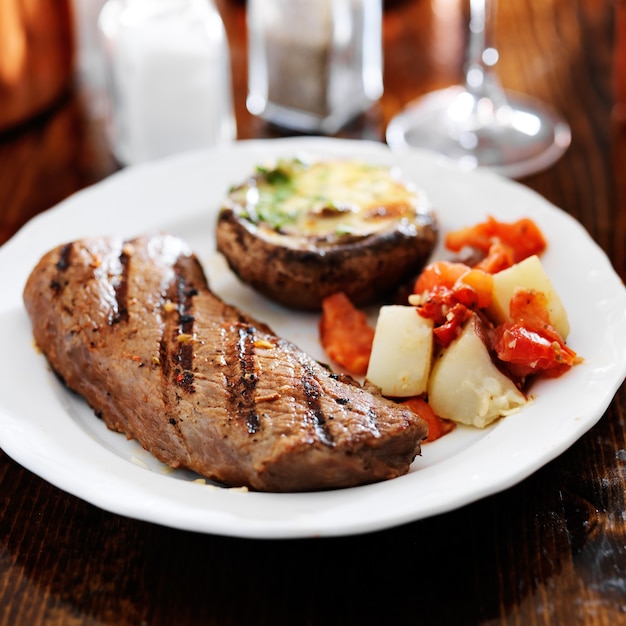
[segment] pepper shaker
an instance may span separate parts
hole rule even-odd
[[[110,93],[110,116],[109,133],[115,155],[122,164],[134,164],[184,151],[213,145],[234,140],[236,131],[232,102],[232,89],[229,52],[223,22],[212,0],[108,0],[100,13],[98,25],[104,49]]]
[[[313,133],[333,134],[352,119],[369,108],[382,95],[382,0],[248,0],[249,80],[247,107],[250,112],[282,127]]]

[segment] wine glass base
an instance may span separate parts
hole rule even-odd
[[[571,141],[571,132],[568,123],[547,105],[526,96],[505,91],[506,102],[494,108],[492,100],[481,101],[461,87],[457,86],[430,93],[411,104],[402,112],[391,120],[386,132],[386,141],[393,150],[414,147],[424,148],[445,156],[467,169],[486,168],[511,178],[519,178],[548,168],[566,151]]]

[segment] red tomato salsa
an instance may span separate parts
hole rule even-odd
[[[474,262],[436,261],[425,267],[416,280],[409,301],[421,316],[434,320],[434,342],[440,347],[448,346],[460,333],[466,321],[476,313],[486,320],[488,328],[487,347],[494,360],[521,388],[536,376],[559,377],[581,360],[550,323],[547,298],[544,293],[517,288],[510,303],[510,321],[500,324],[489,322],[486,311],[491,302],[493,290],[493,275],[533,255],[540,255],[546,249],[546,242],[540,230],[532,220],[525,218],[512,223],[502,223],[490,216],[485,222],[448,233],[445,238],[446,247],[455,253],[467,248],[473,249]],[[323,347],[331,359],[355,375],[366,375],[375,331],[361,311],[357,310],[342,292],[325,299],[320,324],[320,336]],[[401,400],[429,423],[428,442],[439,438],[454,428],[454,424],[435,415],[425,397],[417,397]]]

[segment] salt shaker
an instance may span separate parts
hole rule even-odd
[[[352,119],[370,107],[382,95],[382,0],[248,0],[249,80],[247,107],[250,112],[280,126],[311,133],[333,134]]]
[[[108,0],[103,7],[98,20],[108,73],[111,110],[109,132],[114,153],[121,164],[134,164],[188,150],[214,145],[233,140],[237,134],[233,110],[229,51],[223,22],[212,0]]]

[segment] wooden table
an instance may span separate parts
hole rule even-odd
[[[569,450],[517,486],[453,512],[373,534],[318,540],[248,540],[183,532],[110,514],[56,489],[0,453],[0,626],[55,624],[61,625],[338,624],[626,625],[626,390],[623,385],[602,420]],[[626,31],[624,3],[613,0],[501,0],[497,36],[501,55],[500,70],[504,86],[536,96],[564,112],[573,129],[573,145],[555,167],[520,181],[578,219],[610,257],[622,279],[626,276]],[[99,181],[117,169],[104,137],[101,120],[87,107],[83,91],[78,87],[42,117],[0,136],[0,243],[6,241],[25,221],[81,188]],[[397,0],[386,4],[384,31],[386,91],[378,106],[339,135],[382,140],[385,124],[409,99],[459,80],[464,46],[463,3],[455,0]],[[246,113],[245,3],[218,0],[231,44],[239,138],[268,137],[278,133]]]

